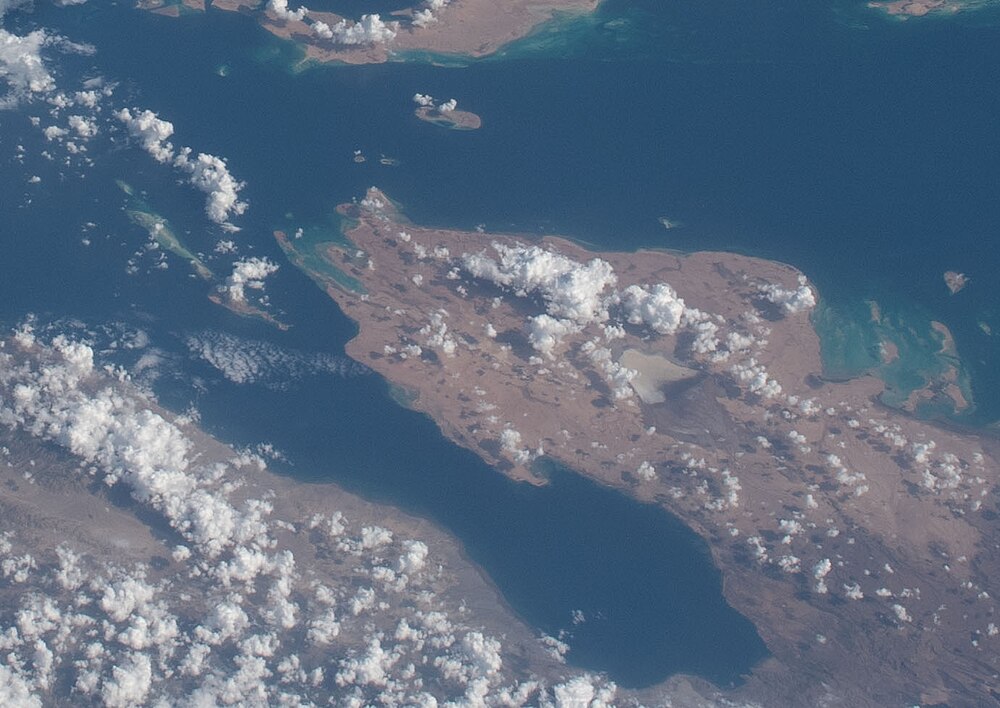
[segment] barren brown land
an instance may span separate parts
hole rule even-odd
[[[894,0],[887,2],[870,2],[869,7],[880,9],[890,15],[902,17],[920,17],[934,13],[956,13],[962,10],[962,2],[949,2],[949,0]]]
[[[419,119],[432,124],[455,130],[478,130],[482,124],[481,117],[473,112],[459,110],[443,111],[431,106],[420,106],[415,110],[415,114]]]
[[[264,321],[280,330],[284,331],[289,329],[289,325],[282,321],[262,306],[246,300],[232,298],[224,292],[216,290],[207,295],[210,301],[229,310],[242,317],[259,319]]]
[[[965,288],[969,282],[969,278],[965,274],[954,271],[946,271],[943,276],[945,283],[952,295],[956,294]]]
[[[995,441],[944,429],[876,403],[883,384],[872,376],[841,383],[824,380],[818,338],[809,319],[816,292],[793,267],[729,253],[593,253],[569,241],[424,228],[408,222],[386,196],[373,188],[362,201],[341,206],[348,245],[277,237],[291,259],[310,274],[360,327],[347,353],[412,393],[413,407],[433,417],[445,435],[516,479],[543,484],[537,458],[546,458],[678,516],[709,542],[730,603],[754,622],[775,658],[757,668],[741,695],[770,704],[880,706],[923,704],[982,705],[996,700],[998,623],[990,579],[998,573]]]
[[[183,14],[190,12],[203,12],[206,8],[206,0],[138,0],[137,7],[154,13],[172,17],[178,17]]]
[[[343,22],[348,28],[361,18],[345,18],[332,12],[310,11],[300,16],[294,12],[299,6],[290,2],[288,12],[278,12],[268,8],[265,0],[212,0],[209,5],[216,9],[253,15],[266,30],[277,36],[297,42],[302,46],[308,59],[316,61],[355,64],[383,63],[399,52],[422,52],[469,57],[483,57],[494,53],[504,46],[527,35],[536,27],[554,17],[556,13],[585,13],[594,11],[601,0],[452,0],[434,11],[421,2],[415,2],[413,7],[379,19],[386,24],[387,33],[370,39],[354,37],[349,40],[328,30]],[[176,0],[142,0],[140,7],[165,14],[177,15],[180,9]],[[184,6],[202,6],[198,0],[184,0]]]

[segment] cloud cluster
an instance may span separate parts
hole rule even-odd
[[[89,45],[75,43],[59,35],[44,29],[37,29],[21,36],[0,27],[0,82],[5,83],[8,90],[0,99],[0,110],[13,108],[23,101],[41,97],[51,97],[53,105],[57,108],[63,107],[59,98],[51,95],[57,90],[56,82],[42,55],[43,48],[51,47],[66,53],[93,54],[95,49]],[[0,0],[0,22],[11,11],[23,7],[30,7],[28,0]]]
[[[19,34],[0,27],[0,110],[14,109],[23,104],[47,103],[47,110],[29,117],[31,125],[39,130],[50,145],[41,152],[41,157],[52,162],[59,160],[62,168],[75,166],[84,167],[91,165],[87,143],[99,133],[98,115],[102,109],[100,102],[112,93],[113,87],[106,85],[98,76],[82,81],[82,90],[73,92],[61,90],[56,78],[62,73],[53,67],[55,53],[90,55],[96,51],[92,46],[73,42],[45,28]],[[0,2],[0,18],[20,6],[31,7],[29,2]],[[26,156],[24,144],[18,144],[16,161],[23,164]],[[42,182],[41,176],[32,175],[26,180],[30,185]],[[62,156],[53,148],[57,145],[65,151]],[[71,116],[63,113],[70,108],[76,109]]]
[[[533,349],[552,361],[565,341],[582,334],[579,352],[587,356],[608,382],[615,400],[629,400],[634,392],[630,383],[638,373],[620,364],[613,351],[612,341],[625,336],[628,325],[641,328],[645,335],[690,335],[684,345],[694,360],[730,377],[748,393],[770,399],[780,397],[783,389],[757,357],[766,345],[770,330],[754,309],[733,320],[689,306],[669,283],[633,284],[620,290],[615,287],[618,279],[611,265],[599,257],[583,263],[541,246],[493,242],[492,252],[464,253],[455,262],[458,267],[448,277],[457,280],[460,269],[476,279],[492,283],[520,298],[535,299],[544,312],[525,317],[526,336]],[[803,311],[815,305],[815,292],[802,275],[792,290],[775,283],[753,284],[750,299],[761,296],[790,313]],[[816,415],[820,411],[813,401],[792,403],[804,415]],[[434,98],[418,93],[413,100],[424,107],[434,105]],[[591,326],[599,325],[596,336]]]
[[[150,409],[137,409],[132,401],[123,398],[110,387],[89,395],[85,383],[96,374],[93,351],[87,345],[57,337],[43,353],[38,368],[12,367],[9,354],[3,356],[0,386],[13,392],[0,400],[0,422],[54,441],[103,470],[105,484],[126,483],[135,499],[160,511],[177,530],[210,555],[216,555],[240,538],[252,537],[261,531],[259,509],[243,514],[206,490],[212,480],[190,468],[190,443],[178,428]],[[21,341],[33,350],[38,346],[25,336]]]
[[[359,46],[385,44],[395,38],[399,26],[398,22],[384,22],[378,14],[364,14],[357,22],[342,19],[332,26],[321,20],[311,19],[309,26],[314,36],[330,41],[335,44],[347,46]],[[310,18],[310,12],[306,6],[301,6],[295,10],[289,10],[288,0],[269,0],[265,8],[278,19],[287,22],[304,22]]]
[[[493,248],[498,257],[494,260],[484,252],[462,255],[462,265],[474,277],[484,279],[511,291],[521,297],[536,294],[541,297],[549,315],[570,320],[580,325],[607,319],[607,303],[603,292],[616,283],[617,279],[610,264],[596,257],[584,265],[558,253],[537,246],[507,245],[495,241]]]
[[[430,108],[440,113],[449,113],[455,111],[457,107],[457,100],[453,98],[443,102],[436,102],[434,97],[426,94],[416,93],[413,98],[414,103],[421,107]]]
[[[528,324],[529,339],[536,350],[550,357],[566,336],[579,332],[591,323],[607,323],[613,314],[631,324],[643,326],[658,334],[673,335],[683,328],[690,328],[695,334],[691,351],[701,354],[714,353],[721,343],[716,335],[719,328],[704,312],[688,307],[668,283],[658,283],[651,287],[635,284],[620,292],[614,289],[617,279],[611,264],[597,257],[584,264],[540,246],[508,245],[495,242],[492,246],[498,257],[492,258],[485,252],[462,255],[461,266],[474,277],[486,280],[512,291],[519,297],[539,295],[545,307],[545,314],[530,318]],[[623,334],[620,324],[613,320],[605,329],[604,335],[609,339]],[[431,97],[419,94],[413,98],[420,105],[434,105]]]
[[[251,289],[259,291],[263,291],[265,279],[279,270],[279,265],[263,257],[243,257],[235,262],[231,273],[220,287],[233,302],[241,303],[246,301],[246,289]]]
[[[684,301],[668,283],[659,283],[648,289],[638,285],[633,285],[625,289],[622,295],[621,302],[627,321],[632,324],[642,324],[661,334],[672,335],[692,318],[691,311],[685,305]]]
[[[556,348],[566,336],[580,331],[580,326],[568,320],[555,318],[547,314],[542,314],[529,318],[528,333],[529,341],[535,350],[548,356],[552,356]]]
[[[437,13],[449,5],[451,0],[426,0],[421,7],[413,13],[412,22],[413,26],[422,28],[438,21]]]
[[[21,37],[0,28],[0,79],[6,82],[9,91],[0,101],[0,108],[9,108],[31,94],[40,94],[53,90],[56,84],[41,56],[41,49],[49,43],[49,37],[44,30],[36,30]],[[6,8],[0,5],[0,18],[2,18]]]
[[[335,44],[349,46],[360,46],[380,44],[386,44],[396,37],[398,29],[398,22],[387,22],[382,21],[379,14],[365,14],[356,22],[343,19],[331,27],[322,21],[313,22],[312,27],[314,34]]]
[[[98,479],[123,481],[141,504],[162,513],[182,538],[162,554],[172,559],[154,573],[144,562],[150,550],[117,549],[113,558],[71,548],[72,536],[55,551],[40,547],[38,560],[24,548],[30,537],[0,532],[0,560],[24,570],[13,595],[0,584],[0,703],[25,707],[73,700],[119,707],[146,704],[211,705],[442,705],[572,705],[580,696],[596,707],[614,699],[615,685],[561,667],[552,681],[525,670],[523,644],[515,662],[501,640],[477,625],[441,560],[429,544],[373,523],[350,523],[342,512],[303,512],[259,484],[264,462],[250,453],[229,453],[227,463],[134,391],[125,374],[109,379],[88,345],[59,336],[46,345],[26,327],[0,348],[0,424],[55,442],[83,460]],[[365,514],[391,524],[394,514],[372,509]],[[201,530],[210,529],[218,544],[202,542]],[[195,506],[184,500],[201,494]],[[539,642],[537,657],[548,656]]]
[[[302,21],[307,16],[309,11],[305,6],[301,6],[296,10],[292,11],[288,9],[288,0],[269,0],[266,8],[280,19],[286,21]]]
[[[186,337],[186,343],[190,352],[215,368],[229,381],[240,384],[262,383],[271,387],[281,388],[290,381],[316,375],[350,376],[361,374],[368,370],[346,357],[339,357],[326,354],[313,354],[282,348],[265,341],[244,339],[222,332],[203,332]]]
[[[244,185],[232,176],[224,159],[213,155],[202,153],[191,159],[191,148],[183,148],[174,161],[174,165],[189,174],[191,184],[207,195],[205,210],[210,220],[221,225],[232,227],[229,221],[232,216],[243,214],[247,208],[247,203],[239,200],[238,194]]]
[[[174,146],[168,141],[175,131],[172,123],[161,119],[151,110],[136,110],[134,114],[129,108],[124,108],[115,113],[115,117],[125,125],[130,136],[139,141],[141,147],[157,161],[163,163],[171,162],[174,157]]]
[[[55,81],[45,64],[41,54],[42,48],[58,40],[43,30],[35,30],[21,37],[0,27],[0,79],[6,83],[9,91],[6,96],[0,98],[0,109],[13,107],[21,100],[35,94],[43,94],[55,89]],[[26,0],[0,0],[0,22],[8,12],[29,4]]]
[[[782,392],[782,387],[755,358],[751,357],[744,361],[730,366],[730,372],[737,382],[745,386],[752,393],[767,398],[777,398]]]
[[[159,162],[172,164],[175,168],[187,174],[189,183],[207,196],[205,211],[209,219],[228,230],[238,230],[230,222],[231,218],[244,213],[248,205],[239,199],[239,192],[245,185],[232,176],[224,159],[207,153],[193,154],[192,148],[184,147],[177,151],[169,140],[175,130],[173,124],[160,118],[153,111],[123,108],[115,113],[115,117],[125,126],[130,136],[138,141],[143,149]]]
[[[602,322],[608,318],[608,298],[604,292],[616,283],[617,279],[610,264],[599,257],[583,264],[555,252],[537,246],[507,245],[495,241],[492,245],[497,257],[490,257],[485,251],[477,254],[462,254],[461,266],[474,277],[488,281],[513,292],[518,297],[539,296],[544,304],[545,313],[529,319],[529,339],[536,350],[550,357],[566,336],[578,332],[589,323]]]
[[[816,304],[815,293],[808,284],[805,276],[798,276],[798,287],[794,289],[788,289],[778,284],[768,283],[760,286],[760,292],[768,301],[781,306],[787,312],[792,314],[812,309]]]

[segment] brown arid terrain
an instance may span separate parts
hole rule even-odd
[[[433,107],[422,106],[417,108],[414,112],[417,118],[428,123],[449,129],[466,131],[479,129],[483,123],[480,116],[472,112],[459,110],[443,111]]]
[[[729,253],[591,252],[568,240],[425,228],[408,222],[387,196],[373,187],[362,201],[340,206],[345,232],[338,241],[275,234],[291,260],[308,273],[360,327],[347,353],[408,392],[413,406],[435,420],[445,435],[513,478],[544,485],[544,458],[673,513],[706,539],[723,574],[726,599],[756,625],[774,657],[758,667],[739,695],[774,705],[983,705],[997,701],[998,622],[990,579],[998,574],[996,441],[924,422],[876,402],[884,385],[872,376],[839,383],[824,379],[818,338],[809,319],[818,294],[800,273],[788,265]]]
[[[882,0],[869,2],[868,7],[879,10],[889,15],[903,20],[911,17],[938,16],[954,15],[965,10],[975,9],[984,3],[968,0]]]
[[[262,27],[276,36],[296,42],[302,47],[307,59],[323,63],[366,64],[389,62],[396,54],[409,52],[477,58],[493,54],[506,45],[525,36],[558,13],[588,13],[596,9],[601,0],[507,0],[501,3],[490,0],[427,0],[383,18],[378,15],[366,15],[361,18],[346,18],[334,13],[289,7],[287,0],[140,0],[139,6],[144,9],[169,16],[211,8],[245,14],[257,18]]]

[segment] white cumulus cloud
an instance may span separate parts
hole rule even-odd
[[[379,14],[364,14],[358,22],[342,20],[332,27],[323,24],[325,29],[317,34],[338,44],[352,46],[384,44],[395,38],[398,28],[398,22],[387,23],[382,21]]]
[[[234,302],[242,302],[246,301],[246,289],[263,290],[265,279],[277,271],[280,266],[266,258],[260,257],[245,257],[235,261],[231,274],[227,277],[224,285],[220,286]]]
[[[130,136],[138,141],[144,150],[160,163],[169,163],[188,175],[189,183],[207,196],[205,211],[209,219],[229,230],[237,230],[230,222],[231,217],[243,214],[247,208],[247,203],[239,199],[239,192],[246,185],[232,177],[225,159],[206,153],[194,154],[192,148],[184,147],[177,151],[169,140],[174,132],[174,124],[160,118],[151,110],[131,110],[124,108],[114,114],[125,126]]]

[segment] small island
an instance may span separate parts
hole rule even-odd
[[[953,296],[965,288],[971,280],[965,274],[954,271],[946,271],[943,276],[946,285]]]
[[[514,479],[545,485],[547,465],[553,463],[673,513],[709,542],[731,605],[754,622],[774,658],[751,673],[744,695],[766,695],[773,705],[818,705],[827,688],[853,706],[989,702],[999,661],[995,602],[987,591],[1000,568],[1000,552],[990,540],[996,533],[998,464],[995,442],[935,425],[880,403],[885,383],[869,374],[838,381],[825,379],[820,343],[810,316],[818,303],[816,289],[794,267],[732,253],[592,252],[567,239],[426,228],[409,222],[389,197],[373,187],[362,199],[340,206],[343,234],[310,230],[305,238],[274,234],[290,260],[326,291],[360,327],[346,352],[407,393],[407,404],[433,418],[445,435]],[[959,396],[946,375],[916,397]],[[947,329],[936,323],[931,340],[948,356],[955,356]]]
[[[453,98],[447,101],[438,102],[431,96],[418,93],[413,98],[418,107],[414,110],[416,117],[428,123],[452,130],[467,131],[480,129],[482,123],[480,116],[474,113],[457,109],[457,100]]]
[[[269,302],[263,292],[265,279],[278,270],[278,266],[264,258],[241,258],[234,262],[232,272],[224,279],[220,280],[199,255],[194,253],[178,235],[166,218],[154,211],[148,203],[137,195],[133,187],[122,180],[117,180],[117,185],[126,196],[125,212],[131,222],[145,230],[154,246],[172,254],[188,263],[194,273],[199,279],[215,284],[208,296],[210,301],[242,317],[259,319],[281,330],[286,330],[290,327],[269,311]],[[165,261],[161,267],[166,267]]]
[[[239,316],[259,319],[283,331],[288,330],[289,326],[270,312],[270,303],[268,297],[264,294],[265,280],[279,270],[279,266],[266,258],[256,257],[243,257],[234,262],[231,274],[209,294],[209,301],[226,308]]]
[[[138,0],[136,6],[140,9],[146,10],[161,15],[172,17],[179,17],[183,15],[205,11],[206,0]]]
[[[216,278],[214,274],[198,255],[190,251],[181,238],[174,232],[166,218],[154,212],[146,202],[136,195],[133,187],[122,180],[117,180],[116,184],[127,195],[125,213],[133,223],[147,231],[152,243],[188,262],[195,274],[203,280],[210,281]]]
[[[902,19],[906,19],[910,17],[921,17],[933,14],[955,14],[965,9],[968,4],[959,0],[892,0],[890,1],[874,1],[868,3],[868,7],[881,10],[887,14]]]

